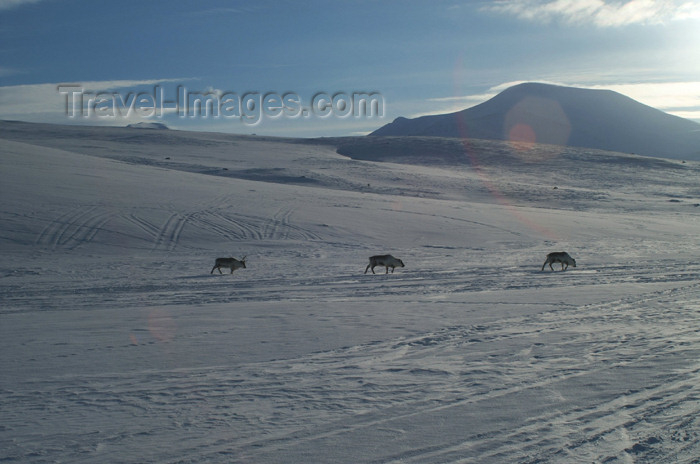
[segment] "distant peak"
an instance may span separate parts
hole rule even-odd
[[[384,136],[422,136],[517,141],[523,138],[533,143],[588,148],[663,157],[697,159],[700,142],[697,123],[663,112],[610,89],[584,88],[537,82],[523,82],[511,86],[484,102],[456,113],[436,114],[409,119],[400,117],[369,134]]]
[[[141,129],[164,130],[169,130],[168,126],[162,123],[150,122],[142,122],[138,123],[130,124],[126,127],[131,128]]]

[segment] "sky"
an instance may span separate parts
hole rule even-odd
[[[365,135],[400,116],[407,117],[453,112],[476,105],[517,83],[533,81],[589,88],[611,89],[677,116],[700,121],[700,0],[512,0],[508,1],[402,0],[302,0],[298,1],[126,0],[111,2],[89,0],[0,0],[0,119],[66,124],[123,125],[141,122],[167,124],[170,128],[292,137]]]

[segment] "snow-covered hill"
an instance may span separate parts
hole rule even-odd
[[[536,142],[565,146],[582,147],[680,159],[700,160],[700,125],[693,121],[668,114],[613,91],[577,88],[537,83],[524,83],[510,87],[484,103],[455,113],[425,116],[411,119],[401,117],[373,132],[377,136],[431,136]]]
[[[295,140],[125,128],[86,128],[4,122],[0,124],[0,387],[0,458],[5,462],[139,463],[480,462],[693,462],[700,453],[700,294],[698,254],[700,165],[603,152],[476,141],[461,153],[446,139]],[[407,264],[393,273],[363,274],[369,255],[391,252]],[[541,271],[546,253],[561,250],[570,252],[579,265],[564,272]],[[246,256],[247,267],[230,274],[209,274],[216,256]]]

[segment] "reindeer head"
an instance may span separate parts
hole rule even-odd
[[[242,263],[242,267],[245,268],[246,268],[246,265],[245,260],[247,256],[245,256],[239,261]]]

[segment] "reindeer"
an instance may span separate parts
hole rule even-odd
[[[371,268],[373,274],[375,274],[374,267],[379,266],[385,266],[387,275],[390,267],[391,267],[393,274],[395,266],[405,267],[403,262],[399,259],[395,258],[391,255],[377,255],[369,258],[369,263],[366,268],[364,273],[366,274],[369,269]]]
[[[553,252],[548,254],[545,262],[542,267],[542,272],[548,263],[553,272],[552,263],[560,263],[562,267],[562,271],[566,270],[570,264],[571,265],[576,268],[576,263],[574,259],[566,252]]]
[[[220,274],[224,274],[221,271],[221,267],[227,268],[231,268],[231,274],[237,269],[242,268],[246,268],[246,264],[245,261],[246,257],[244,256],[240,261],[232,257],[226,258],[218,258],[215,260],[215,264],[210,273],[213,274],[214,269],[218,269]]]

